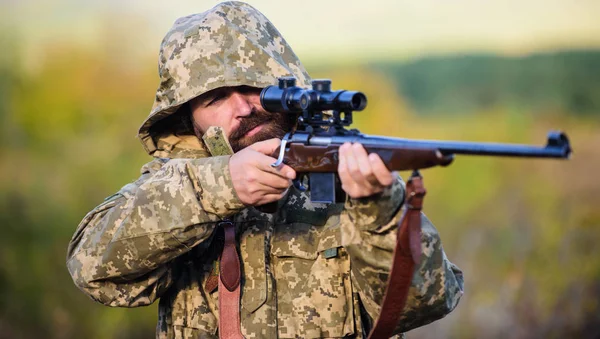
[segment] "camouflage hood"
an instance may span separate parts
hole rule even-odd
[[[260,88],[275,84],[278,77],[285,76],[295,76],[300,86],[308,86],[310,82],[308,74],[293,51],[271,22],[260,12],[246,3],[232,1],[222,3],[203,13],[191,15],[178,19],[162,41],[159,56],[159,69],[160,82],[152,109],[149,116],[139,129],[138,137],[149,154],[157,156],[156,151],[161,149],[161,140],[172,138],[178,131],[155,127],[165,124],[166,118],[176,113],[180,107],[191,99],[218,87],[246,85]]]

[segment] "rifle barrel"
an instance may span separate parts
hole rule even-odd
[[[568,138],[563,132],[551,131],[548,135],[547,143],[545,147],[541,147],[528,145],[484,142],[441,141],[439,140],[424,140],[397,138],[377,136],[371,136],[362,134],[354,135],[330,136],[314,136],[310,138],[309,144],[322,146],[339,144],[340,145],[346,142],[358,142],[369,148],[375,148],[379,147],[390,148],[421,149],[433,149],[438,150],[444,155],[462,154],[467,155],[483,155],[517,157],[546,158],[557,158],[568,159],[572,151],[570,145]]]

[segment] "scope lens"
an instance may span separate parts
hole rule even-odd
[[[364,109],[366,107],[367,101],[366,97],[363,93],[354,91],[343,91],[339,96],[337,100],[336,105],[340,110],[349,109],[355,111],[359,111]]]
[[[361,110],[365,108],[366,104],[366,96],[365,96],[361,93],[356,93],[352,98],[351,102],[353,111],[354,110]]]
[[[278,112],[282,111],[283,106],[281,96],[284,91],[275,86],[269,86],[264,88],[261,92],[260,99],[261,104],[266,111],[271,112]]]

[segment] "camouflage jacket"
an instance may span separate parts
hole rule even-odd
[[[231,220],[235,224],[242,266],[241,309],[241,327],[245,338],[307,338],[364,337],[379,312],[395,242],[395,229],[403,200],[404,185],[400,179],[378,196],[362,199],[349,199],[343,204],[322,205],[311,203],[308,194],[292,188],[271,215],[242,204],[236,196],[229,173],[229,156],[212,156],[199,138],[181,129],[174,117],[181,106],[191,98],[217,87],[238,84],[260,87],[273,83],[277,76],[292,75],[307,84],[309,77],[285,41],[262,14],[246,4],[231,2],[218,5],[209,11],[178,20],[163,42],[159,67],[161,82],[151,114],[140,129],[139,136],[146,150],[156,159],[143,167],[140,178],[124,187],[87,214],[77,229],[69,245],[67,266],[76,285],[94,300],[109,306],[132,307],[148,305],[160,298],[157,338],[210,338],[218,336],[218,291],[206,290],[206,281],[214,272],[219,251],[213,232],[221,220]],[[455,307],[462,293],[462,273],[445,258],[438,233],[427,219],[423,218],[422,248],[423,255],[419,269],[414,276],[408,302],[396,331],[400,333],[443,317]],[[239,58],[232,58],[226,49],[237,51]]]

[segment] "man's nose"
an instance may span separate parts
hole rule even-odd
[[[234,93],[230,96],[230,100],[232,101],[235,117],[245,117],[251,114],[253,109],[253,106],[249,99],[244,95],[240,93]]]

